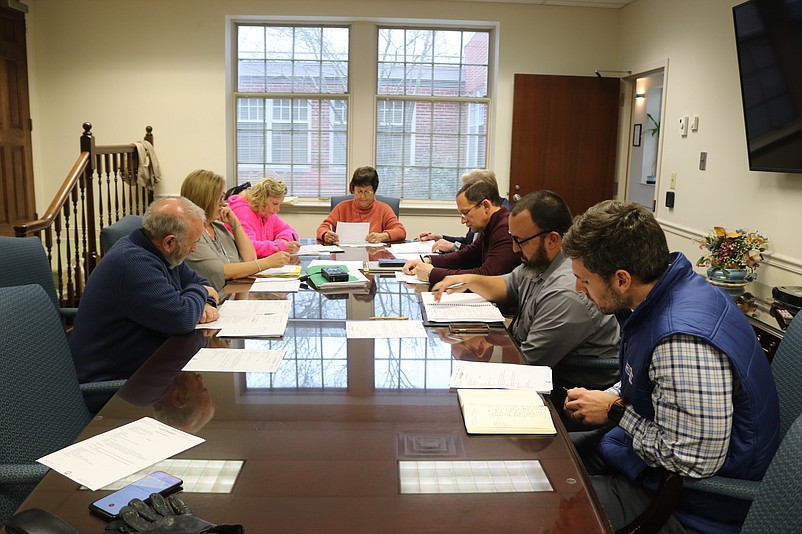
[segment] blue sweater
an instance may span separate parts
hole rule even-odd
[[[128,236],[121,238],[103,258],[90,276],[81,299],[74,329],[70,337],[70,346],[79,380],[85,382],[129,377],[169,336],[191,332],[201,318],[209,294],[204,286],[210,283],[184,264],[171,269],[164,256],[143,233],[141,229],[137,229]]]

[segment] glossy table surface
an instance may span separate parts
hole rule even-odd
[[[177,456],[190,459],[245,460],[231,494],[183,493],[183,498],[200,517],[218,523],[240,523],[249,532],[487,532],[501,530],[513,532],[605,532],[610,528],[556,413],[557,436],[470,436],[465,432],[455,392],[447,387],[455,359],[521,363],[521,354],[503,329],[496,329],[489,335],[455,336],[445,327],[427,328],[427,338],[397,339],[346,339],[345,320],[385,315],[421,319],[418,294],[427,286],[404,286],[388,275],[371,275],[370,289],[328,296],[307,288],[292,294],[248,293],[249,282],[230,283],[231,298],[291,299],[292,309],[285,334],[281,339],[221,339],[212,331],[200,331],[168,340],[110,401],[80,436],[81,440],[145,416],[154,417],[153,405],[184,372],[179,371],[200,346],[283,349],[287,351],[277,373],[202,373],[193,377],[204,388],[198,388],[196,419],[185,427],[207,441]],[[536,492],[401,494],[398,465],[406,461],[443,461],[539,460],[552,489]],[[103,522],[87,513],[87,505],[105,493],[79,490],[76,483],[51,471],[21,508],[41,507],[63,518],[80,532],[102,532]]]

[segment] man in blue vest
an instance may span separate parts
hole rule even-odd
[[[564,407],[566,414],[577,421],[609,428],[573,437],[614,528],[628,524],[647,507],[665,471],[696,479],[716,475],[760,481],[778,447],[779,422],[778,399],[769,364],[747,320],[729,296],[694,272],[689,260],[679,252],[669,253],[665,236],[652,214],[638,204],[604,200],[577,218],[563,239],[562,250],[571,260],[579,291],[585,292],[603,313],[617,314],[621,327],[621,382],[605,391],[576,388],[569,390]],[[737,500],[683,488],[678,506],[663,531],[738,532],[749,505]]]

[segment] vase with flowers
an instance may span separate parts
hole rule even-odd
[[[703,253],[695,265],[701,267],[708,267],[707,271],[708,279],[714,283],[737,285],[744,285],[754,278],[754,273],[763,258],[762,254],[766,249],[768,238],[757,232],[751,232],[741,229],[731,232],[720,226],[716,226],[713,230],[698,240]]]

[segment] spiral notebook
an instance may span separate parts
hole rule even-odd
[[[447,323],[464,322],[503,323],[504,317],[495,305],[477,294],[467,293],[442,294],[440,302],[436,302],[432,292],[423,292],[421,296],[427,321],[434,323]]]

